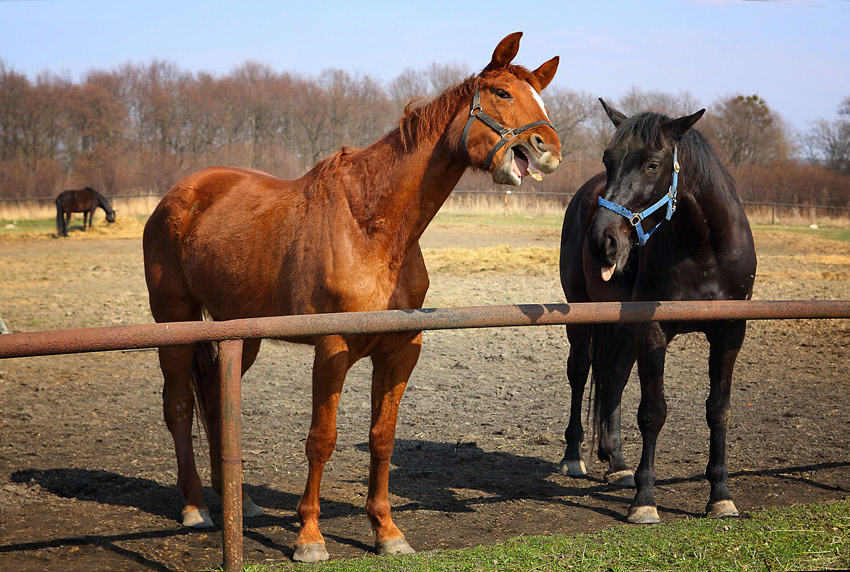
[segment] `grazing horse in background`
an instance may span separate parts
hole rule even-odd
[[[568,301],[745,300],[751,297],[757,263],[752,234],[733,180],[700,133],[691,128],[705,111],[675,119],[647,111],[629,118],[601,102],[617,129],[602,158],[607,170],[590,179],[577,191],[566,212],[562,232],[560,263],[561,283]],[[594,383],[594,427],[598,436],[598,459],[609,464],[605,480],[625,486],[637,485],[637,492],[627,518],[634,523],[659,522],[653,494],[655,445],[666,416],[663,373],[667,346],[677,333],[702,331],[709,341],[709,394],[706,404],[706,417],[710,432],[710,452],[706,473],[711,489],[706,511],[709,516],[734,516],[738,514],[727,488],[726,434],[730,416],[730,388],[734,365],[745,336],[745,320],[722,321],[644,323],[629,325],[567,325],[570,348],[567,370],[571,391],[570,421],[565,433],[567,445],[560,472],[574,476],[586,474],[579,447],[582,440],[581,401],[591,364]],[[636,359],[641,390],[638,421],[643,443],[641,458],[636,474],[629,470],[622,456],[620,433],[620,397]]]
[[[345,149],[322,161],[299,179],[283,180],[256,170],[214,166],[183,178],[166,194],[146,224],[143,240],[146,278],[152,313],[157,322],[200,320],[205,312],[215,320],[282,315],[421,308],[429,282],[418,240],[468,166],[489,171],[496,182],[517,185],[528,173],[537,178],[553,171],[561,161],[559,137],[550,123],[539,93],[557,73],[557,56],[533,71],[511,63],[518,50],[521,32],[503,38],[483,71],[450,88],[422,107],[407,108],[397,127],[366,149]],[[366,512],[373,527],[378,553],[413,552],[389,514],[388,479],[399,402],[420,353],[421,332],[368,335],[328,335],[288,340],[316,346],[312,378],[313,414],[305,450],[309,469],[305,491],[296,509],[302,524],[295,545],[294,560],[315,561],[329,558],[318,526],[320,485],[324,466],[335,447],[337,407],[347,370],[359,359],[370,356],[373,367],[371,396],[370,463]],[[184,526],[212,527],[196,467],[191,439],[193,406],[196,400],[209,437],[212,485],[221,494],[220,403],[213,352],[198,344],[158,349],[164,380],[164,416],[174,441],[178,467],[178,485],[185,499]],[[261,340],[244,341],[242,367],[243,374],[255,360]],[[243,511],[247,516],[261,512],[243,493]]]
[[[57,227],[57,234],[61,237],[67,237],[68,225],[73,212],[83,212],[83,231],[91,227],[94,214],[97,208],[102,208],[106,215],[107,222],[112,224],[115,220],[115,212],[106,198],[97,191],[89,186],[79,190],[66,190],[59,194],[55,201],[57,209],[56,221]]]

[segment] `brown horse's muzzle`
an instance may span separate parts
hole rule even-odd
[[[493,181],[500,184],[520,185],[522,178],[530,175],[534,180],[541,181],[545,175],[553,172],[561,162],[560,143],[556,134],[553,142],[547,142],[545,138],[537,133],[533,133],[529,137],[512,141],[507,145],[501,159],[495,166],[492,172]]]

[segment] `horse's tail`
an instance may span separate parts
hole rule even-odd
[[[64,236],[65,232],[64,225],[64,211],[62,206],[61,195],[55,199],[55,201],[57,212],[56,216],[57,236]]]
[[[611,387],[606,387],[606,383],[610,385],[623,377],[627,380],[634,362],[634,335],[632,331],[625,328],[618,324],[598,324],[593,326],[593,333],[591,337],[591,354],[592,358],[590,394],[588,398],[592,403],[592,417],[591,422],[593,429],[591,445],[595,446],[602,410],[603,398],[607,393],[616,390]],[[606,371],[607,380],[600,375],[602,368]],[[602,363],[606,364],[604,368],[600,367]],[[619,405],[619,397],[615,403]]]
[[[600,348],[604,343],[600,338],[605,337],[600,330],[603,325],[598,324],[593,326],[593,331],[591,338],[590,348],[591,354],[591,382],[589,387],[588,398],[590,406],[587,413],[588,419],[585,420],[585,424],[592,427],[590,445],[591,451],[596,448],[598,433],[598,426],[601,408],[601,399],[600,380],[597,374],[600,355]]]
[[[211,397],[210,389],[214,387],[218,382],[218,345],[212,342],[197,342],[194,347],[191,380],[195,397],[195,407],[197,415],[209,440],[209,428],[207,427],[206,414],[207,407],[211,405],[209,401]]]

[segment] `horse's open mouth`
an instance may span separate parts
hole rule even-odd
[[[543,174],[536,168],[526,152],[520,145],[512,147],[513,154],[512,165],[513,172],[520,179],[528,175],[538,181],[543,180]]]

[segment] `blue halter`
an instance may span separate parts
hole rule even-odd
[[[680,168],[677,158],[677,146],[674,144],[672,183],[667,194],[654,204],[641,212],[636,213],[620,205],[598,196],[599,206],[606,208],[626,218],[636,230],[638,237],[638,245],[643,246],[651,236],[665,220],[669,221],[676,209],[677,195],[678,175]],[[666,218],[661,220],[648,232],[643,231],[642,221],[666,205]]]

